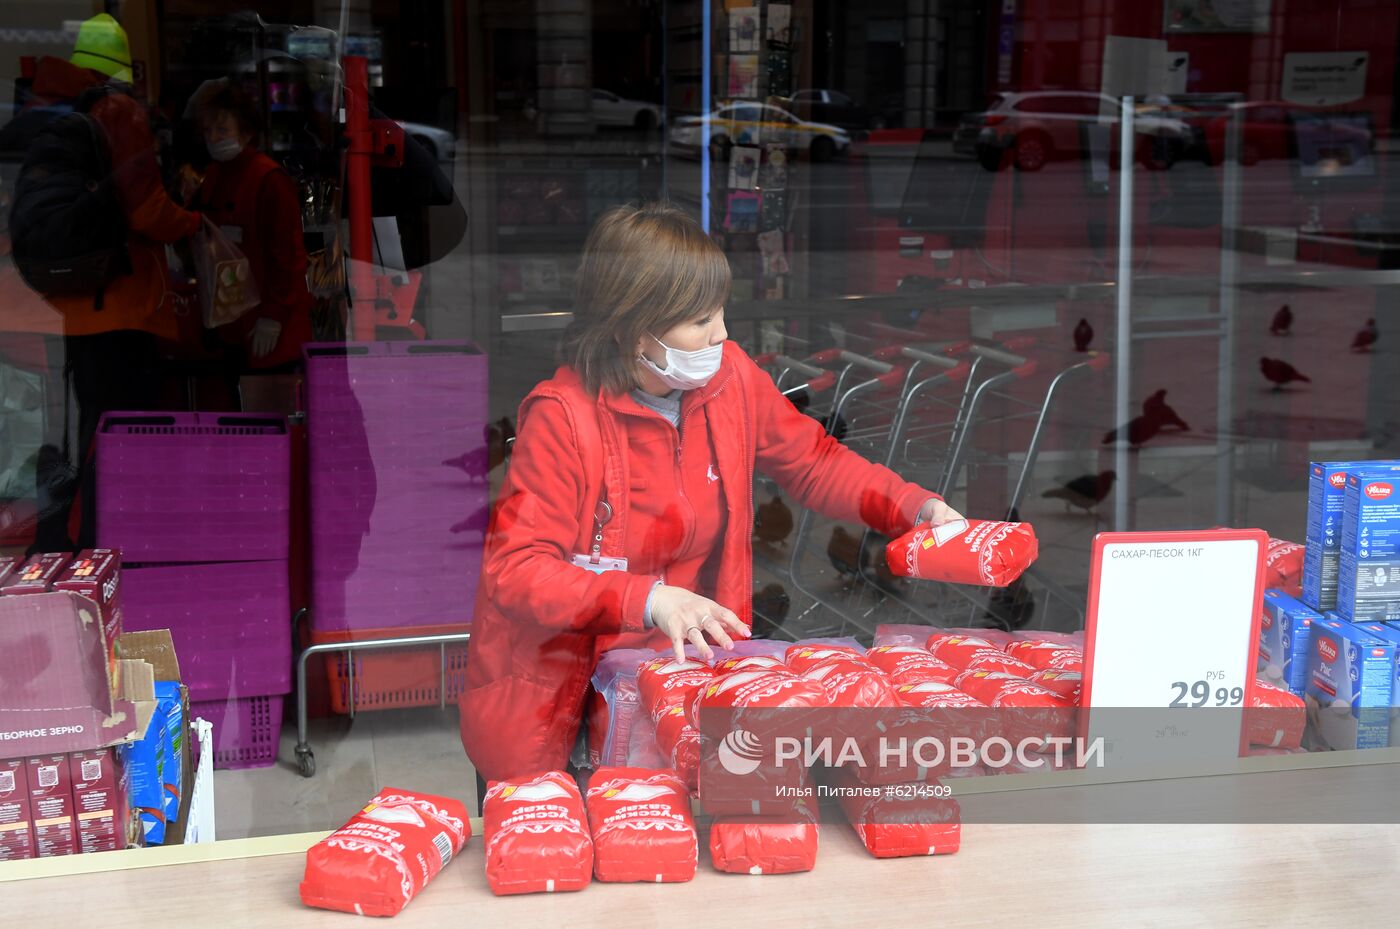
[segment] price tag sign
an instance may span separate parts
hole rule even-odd
[[[1095,538],[1087,616],[1082,722],[1086,739],[1103,738],[1105,766],[1116,767],[1239,757],[1243,746],[1242,713],[1255,673],[1267,535],[1259,529],[1153,533],[1102,533]]]

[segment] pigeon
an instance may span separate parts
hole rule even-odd
[[[1142,415],[1132,419],[1124,426],[1112,430],[1105,434],[1101,444],[1106,445],[1114,444],[1122,435],[1126,437],[1130,445],[1135,446],[1143,445],[1159,434],[1162,428],[1162,423],[1160,419],[1149,415]]]
[[[788,616],[791,606],[790,596],[780,583],[772,582],[753,594],[752,602],[753,611],[756,619],[760,619],[773,628],[780,627]]]
[[[1156,421],[1161,429],[1172,428],[1182,431],[1189,431],[1190,427],[1165,400],[1167,390],[1159,389],[1143,402],[1143,416]]]
[[[1311,379],[1300,372],[1290,364],[1282,360],[1260,357],[1260,369],[1266,379],[1273,383],[1275,391],[1281,391],[1285,385],[1295,382],[1311,383]]]
[[[775,545],[782,545],[792,532],[794,523],[792,511],[785,505],[780,496],[774,495],[770,501],[756,508],[754,524],[754,536],[762,542]]]
[[[859,576],[860,552],[860,538],[848,531],[842,526],[838,525],[833,528],[827,547],[827,555],[832,565],[841,577],[844,583],[848,584]]]
[[[1067,513],[1072,505],[1087,512],[1092,510],[1108,496],[1116,480],[1116,471],[1106,470],[1096,475],[1084,475],[1076,478],[1059,487],[1045,491],[1041,496],[1050,499],[1060,499],[1065,502]]]
[[[1073,338],[1076,352],[1086,352],[1093,340],[1094,334],[1093,328],[1085,318],[1081,318],[1073,331]]]
[[[1294,317],[1289,304],[1283,304],[1273,317],[1270,327],[1270,333],[1275,336],[1289,336]]]
[[[1355,334],[1351,347],[1353,352],[1368,352],[1373,345],[1377,342],[1379,333],[1374,319],[1368,319],[1365,326]]]
[[[490,424],[486,430],[488,470],[493,470],[508,459],[512,450],[515,433],[512,423],[508,417],[503,417],[498,421]]]

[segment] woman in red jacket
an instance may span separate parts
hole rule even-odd
[[[674,207],[618,207],[601,217],[586,243],[577,279],[575,317],[563,345],[565,365],[528,395],[520,409],[512,462],[488,531],[464,690],[460,702],[463,744],[481,776],[497,779],[564,767],[577,737],[590,676],[602,651],[618,647],[693,644],[708,658],[711,642],[725,648],[751,628],[753,481],[755,467],[777,480],[799,503],[839,520],[862,523],[893,537],[920,523],[960,518],[939,497],[848,450],[780,394],[770,378],[726,335],[723,309],[732,283],[726,257],[696,223]]]
[[[235,372],[276,367],[300,361],[302,344],[312,339],[311,314],[314,302],[306,284],[307,261],[297,188],[293,178],[275,161],[258,150],[253,143],[258,127],[256,108],[248,96],[225,79],[204,85],[192,102],[211,160],[194,200],[195,208],[219,227],[247,257],[261,302],[238,319],[214,330],[226,348],[224,354]]]

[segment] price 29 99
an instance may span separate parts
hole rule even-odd
[[[1218,707],[1239,706],[1243,703],[1244,691],[1243,687],[1219,687],[1213,688],[1210,682],[1202,680],[1191,683],[1178,681],[1171,684],[1174,696],[1168,706],[1172,708],[1200,708],[1208,705]]]

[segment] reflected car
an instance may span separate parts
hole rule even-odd
[[[1009,163],[1022,171],[1036,171],[1056,159],[1077,159],[1085,157],[1085,126],[1117,126],[1119,102],[1110,96],[1094,92],[1054,91],[998,94],[985,111],[965,115],[953,137],[953,152],[975,156],[987,170],[996,170]],[[1185,120],[1153,106],[1142,106],[1135,111],[1135,134],[1148,139],[1136,155],[1151,167],[1169,167],[1175,154],[1194,145],[1195,131]],[[1153,139],[1166,145],[1152,145]]]
[[[785,99],[786,107],[798,118],[834,125],[849,131],[856,131],[885,128],[886,121],[883,116],[871,113],[868,107],[858,103],[842,91],[831,89],[802,89]]]
[[[776,106],[754,103],[737,103],[724,106],[708,114],[675,118],[670,134],[670,143],[684,149],[697,149],[702,145],[707,125],[711,150],[726,157],[732,145],[754,145],[781,144],[791,150],[806,151],[813,161],[824,161],[848,152],[851,140],[849,134],[838,126],[802,120],[790,112]]]
[[[631,127],[643,131],[650,131],[663,124],[663,111],[659,105],[647,102],[627,99],[609,91],[595,88],[592,92],[592,113],[595,124],[601,126]]]
[[[1324,121],[1329,145],[1345,158],[1371,152],[1372,136],[1368,128],[1343,120],[1326,120],[1328,112],[1314,110],[1279,101],[1255,101],[1238,105],[1243,132],[1241,140],[1240,163],[1250,166],[1265,160],[1288,160],[1295,156],[1294,119],[1298,116],[1313,116]],[[1223,114],[1209,121],[1205,127],[1206,144],[1213,164],[1224,163],[1228,128],[1233,118],[1232,114]]]
[[[403,129],[406,135],[414,139],[437,161],[451,163],[455,158],[455,137],[452,133],[430,125],[408,122],[398,121],[398,125]]]

